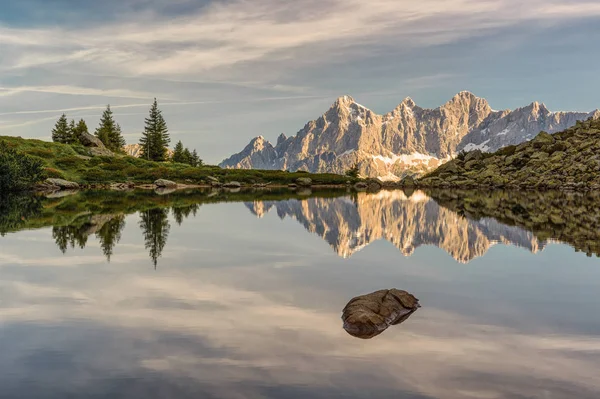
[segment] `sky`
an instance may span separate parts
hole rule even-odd
[[[63,112],[71,119],[84,118],[93,131],[105,106],[110,103],[129,144],[138,142],[151,101],[156,96],[170,129],[173,145],[178,139],[191,148],[195,148],[206,162],[217,163],[242,148],[255,136],[262,135],[274,142],[280,133],[291,135],[325,112],[337,97],[348,94],[377,113],[389,112],[408,95],[422,107],[438,107],[458,92],[466,89],[488,100],[494,109],[516,108],[540,100],[552,110],[590,111],[600,107],[600,3],[596,0],[301,0],[117,0],[92,1],[70,0],[0,0],[0,134],[48,140],[54,123]]]

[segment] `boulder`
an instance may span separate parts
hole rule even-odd
[[[114,153],[106,148],[92,147],[88,149],[90,150],[89,151],[92,156],[101,156],[114,157],[115,155]]]
[[[354,298],[347,304],[342,313],[343,327],[349,334],[358,338],[366,339],[370,339],[380,334],[392,325],[397,325],[403,322],[420,307],[419,300],[408,292],[395,289],[383,290]]]
[[[164,179],[158,179],[160,180],[156,180],[154,183],[155,186],[161,188],[177,188],[178,185],[175,182]]]
[[[243,185],[239,182],[235,181],[231,181],[224,184],[223,185],[224,188],[228,188],[232,189],[241,188],[242,186]]]
[[[471,160],[475,160],[477,161],[482,159],[483,157],[481,150],[475,150],[470,152],[465,155],[464,160],[465,163],[471,161]]]
[[[313,185],[312,184],[312,179],[303,177],[301,178],[296,179],[296,183],[300,186],[304,186],[304,187]]]
[[[104,149],[106,148],[102,141],[96,137],[88,133],[83,132],[80,136],[79,139],[82,145],[86,147],[93,148],[100,148]]]
[[[354,187],[357,190],[367,190],[369,186],[367,183],[363,182],[359,182],[355,184]]]
[[[218,183],[220,182],[219,179],[212,176],[207,176],[206,179],[209,183]]]
[[[367,189],[370,191],[378,191],[382,189],[383,185],[384,184],[380,181],[375,179],[371,179],[366,182],[367,184]]]
[[[78,183],[72,182],[66,180],[55,178],[50,178],[45,181],[48,185],[57,187],[60,189],[79,189],[79,186],[80,187]]]

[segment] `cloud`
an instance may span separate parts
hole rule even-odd
[[[0,28],[1,49],[15,55],[4,58],[0,68],[6,71],[45,66],[81,69],[85,66],[97,71],[111,70],[120,74],[155,76],[195,75],[218,68],[228,68],[269,57],[286,60],[296,48],[314,47],[321,56],[340,47],[349,48],[361,45],[368,51],[368,44],[391,40],[402,48],[437,45],[488,33],[493,30],[525,22],[553,22],[600,15],[600,6],[587,1],[551,2],[536,0],[523,4],[514,0],[490,1],[456,0],[451,1],[433,0],[417,2],[390,0],[375,0],[368,2],[357,0],[330,0],[323,2],[294,2],[270,0],[251,1],[240,0],[226,3],[215,2],[195,13],[165,19],[155,15],[142,15],[130,21],[121,20],[92,28],[52,28],[32,29]],[[308,60],[293,60],[303,62],[323,62],[321,57]],[[344,52],[344,56],[351,58],[358,55]]]

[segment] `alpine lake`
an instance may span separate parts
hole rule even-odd
[[[0,204],[0,398],[232,398],[396,398],[409,399],[500,398],[600,398],[600,193],[402,190],[371,193],[348,190],[314,190],[263,189],[259,190],[99,191],[61,192],[46,196],[2,196]],[[360,296],[395,289],[415,295],[420,307],[401,319],[390,320],[371,334],[361,334],[341,315]]]

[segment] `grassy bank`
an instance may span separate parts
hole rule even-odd
[[[21,153],[42,161],[44,166],[47,177],[60,178],[76,182],[80,184],[105,184],[123,182],[130,182],[138,184],[149,184],[158,179],[167,179],[182,183],[199,184],[207,182],[207,177],[212,176],[223,182],[236,181],[246,184],[269,183],[286,185],[295,182],[298,178],[305,177],[311,178],[314,184],[333,185],[343,184],[349,180],[355,180],[344,176],[333,174],[310,174],[302,172],[290,172],[275,170],[241,170],[223,169],[213,166],[192,167],[188,165],[168,162],[160,163],[122,155],[111,157],[90,157],[88,149],[80,145],[70,145],[16,137],[0,136],[0,141],[4,141],[8,147],[12,148]]]

